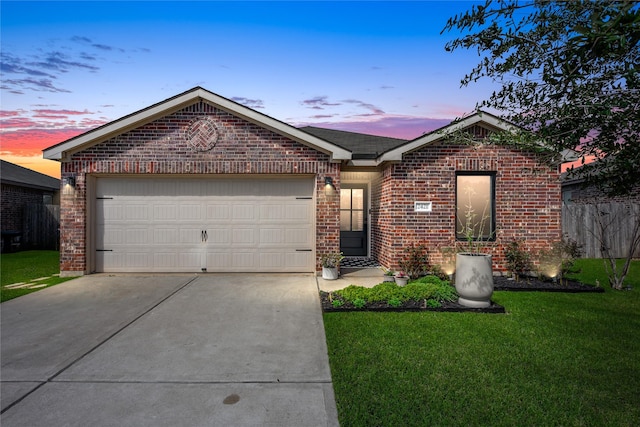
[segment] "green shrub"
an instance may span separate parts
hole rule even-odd
[[[356,306],[356,301],[383,302],[389,302],[394,299],[401,303],[405,301],[412,300],[419,301],[433,299],[441,301],[453,301],[457,299],[457,295],[453,286],[451,286],[447,280],[443,280],[435,276],[426,276],[409,283],[403,287],[391,282],[384,282],[377,285],[372,288],[368,288],[360,286],[351,285],[341,290],[335,291],[333,294]]]
[[[344,301],[339,299],[335,299],[331,301],[331,303],[334,308],[338,308],[344,305]]]
[[[430,308],[438,308],[442,307],[442,305],[439,301],[434,299],[431,299],[426,301],[426,306]]]
[[[458,299],[458,295],[456,291],[454,286],[451,285],[447,282],[446,282],[436,287],[433,298],[438,301],[455,301]]]
[[[392,298],[399,298],[401,289],[402,288],[393,282],[384,282],[377,285],[372,288],[370,288],[366,299],[372,302],[376,302],[387,301]]]
[[[515,279],[518,280],[519,276],[532,269],[531,257],[530,253],[523,248],[521,242],[515,240],[508,243],[505,252],[505,257],[507,261],[507,268],[512,274]]]
[[[347,301],[352,302],[357,299],[369,299],[370,289],[365,287],[359,286],[351,285],[341,290],[335,291],[334,293],[339,296],[343,298]]]
[[[412,280],[426,274],[429,270],[429,256],[426,247],[423,245],[417,245],[412,244],[411,246],[405,248],[403,258],[399,263],[401,269],[407,273]]]
[[[442,280],[435,276],[427,276],[410,283],[404,287],[405,294],[408,299],[414,300],[433,299],[441,301],[454,301],[458,297],[454,287],[450,285],[448,281]]]
[[[430,275],[421,278],[413,282],[416,283],[421,283],[434,284],[439,286],[444,285],[449,285],[448,280],[444,279],[442,279],[434,275]]]
[[[394,307],[399,307],[402,303],[402,302],[399,298],[393,297],[394,298],[390,298],[387,302],[389,306]]]
[[[352,302],[355,307],[358,308],[363,308],[366,304],[366,300],[365,300],[361,298],[357,298]]]

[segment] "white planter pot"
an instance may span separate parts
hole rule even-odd
[[[383,282],[394,282],[395,280],[396,279],[392,276],[388,276],[387,275],[383,276]]]
[[[398,286],[405,286],[408,282],[409,278],[405,277],[403,278],[397,277],[396,276],[395,281]]]
[[[336,267],[323,267],[322,270],[322,278],[328,280],[337,280],[338,278],[338,268]]]
[[[455,286],[457,292],[459,296],[458,303],[464,306],[478,308],[489,307],[491,303],[491,298],[494,287],[492,268],[492,256],[487,254],[478,254],[458,253],[456,257]]]

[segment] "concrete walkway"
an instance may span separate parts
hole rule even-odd
[[[325,280],[320,277],[317,278],[319,290],[330,292],[344,288],[350,285],[362,286],[367,287],[372,287],[384,281],[384,271],[380,268],[341,268],[339,278],[336,280]]]
[[[1,426],[240,426],[257,425],[290,426],[332,426],[338,424],[315,276],[298,274],[229,275],[93,275],[83,277],[1,304]]]

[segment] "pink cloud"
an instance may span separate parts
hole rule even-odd
[[[38,124],[37,122],[29,118],[23,117],[11,117],[13,118],[0,120],[0,129],[11,129],[31,127],[37,126]]]
[[[2,134],[2,154],[6,155],[23,156],[27,157],[37,155],[42,155],[42,150],[48,147],[56,144],[78,135],[86,131],[86,129],[73,128],[53,129],[39,129],[27,129],[4,132]]]
[[[56,116],[63,115],[67,116],[68,115],[81,115],[94,114],[85,109],[84,111],[70,110],[63,109],[59,110],[55,109],[37,109],[33,111],[40,115],[45,116],[52,115]]]

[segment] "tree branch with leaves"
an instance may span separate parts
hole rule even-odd
[[[476,106],[492,108],[501,112],[504,118],[522,129],[519,139],[528,143],[535,140],[546,149],[556,153],[556,159],[571,149],[583,158],[592,156],[600,160],[569,171],[586,181],[586,185],[594,185],[611,195],[623,195],[632,192],[640,183],[640,86],[640,3],[631,1],[551,1],[547,2],[537,1],[498,0],[472,6],[471,10],[450,18],[442,32],[460,31],[461,35],[446,44],[446,50],[476,49],[482,60],[461,81],[463,87],[486,77],[501,84],[501,88]]]

